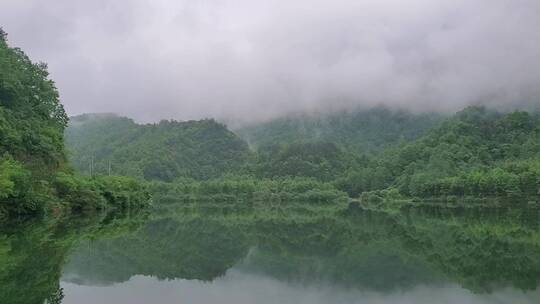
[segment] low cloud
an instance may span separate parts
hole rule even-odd
[[[62,101],[71,115],[89,112],[115,112],[133,117],[140,121],[152,121],[165,118],[192,119],[207,117],[248,121],[274,117],[288,112],[330,109],[383,104],[416,110],[454,111],[470,104],[480,103],[502,107],[540,103],[540,3],[536,0],[410,0],[333,0],[264,1],[244,0],[159,0],[155,1],[69,0],[46,1],[32,0],[4,0],[0,10],[0,25],[8,32],[11,45],[22,47],[33,59],[47,62],[52,76],[60,90]]]

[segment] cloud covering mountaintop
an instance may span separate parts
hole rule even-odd
[[[155,0],[151,1],[73,0],[40,1],[36,0],[4,0],[0,12],[0,24],[8,34],[11,45],[23,48],[33,59],[47,62],[53,78],[60,90],[62,101],[71,115],[87,112],[117,112],[146,122],[164,118],[187,119],[210,117],[251,121],[270,118],[294,111],[319,110],[383,104],[419,110],[456,110],[466,105],[479,103],[507,107],[517,104],[540,104],[540,2],[533,0],[354,0],[299,0],[295,1],[229,0]]]

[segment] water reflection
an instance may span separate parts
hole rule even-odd
[[[357,209],[342,210],[330,207],[306,208],[295,206],[261,210],[221,206],[187,207],[156,211],[152,215],[104,218],[86,222],[70,221],[16,225],[0,233],[0,303],[57,303],[168,303],[182,301],[193,303],[494,303],[539,303],[540,255],[540,233],[538,225],[538,209],[485,209],[411,208],[395,214]]]
[[[33,303],[61,303],[64,295],[59,282],[63,266],[70,251],[80,238],[100,238],[110,236],[119,236],[129,231],[136,230],[146,219],[146,213],[139,213],[135,214],[110,214],[60,220],[38,221],[27,221],[20,223],[0,223],[0,303],[20,304]]]

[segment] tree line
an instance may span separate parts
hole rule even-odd
[[[77,125],[67,129],[68,144],[73,162],[83,172],[88,172],[89,156],[93,156],[102,175],[107,175],[107,165],[112,163],[113,171],[151,181],[173,182],[190,180],[198,187],[203,183],[237,181],[239,176],[243,176],[247,185],[254,180],[288,179],[292,182],[300,182],[305,178],[331,185],[335,191],[345,192],[352,198],[370,194],[383,198],[486,197],[507,197],[511,198],[538,197],[540,189],[539,161],[540,157],[540,121],[538,113],[519,111],[503,113],[475,105],[442,120],[415,139],[388,142],[387,147],[377,152],[363,152],[354,144],[328,138],[323,141],[310,139],[277,142],[250,148],[242,138],[213,120],[182,122],[162,122],[158,124],[138,125],[129,119],[115,116],[78,117],[73,120]],[[287,137],[286,132],[296,134],[297,130],[280,126],[282,136]],[[370,128],[373,137],[378,134],[375,128]],[[113,130],[103,137],[104,129]],[[427,124],[421,119],[419,125]],[[272,135],[277,131],[268,130]],[[268,124],[273,130],[274,124]]]
[[[142,205],[148,198],[143,186],[128,178],[102,178],[98,180],[75,174],[67,161],[64,145],[64,130],[68,122],[68,118],[59,99],[59,95],[54,83],[49,77],[45,63],[33,63],[21,49],[10,47],[7,42],[7,35],[0,28],[0,218],[14,214],[34,214],[48,212],[70,211],[72,209],[82,209],[78,207],[83,201],[88,202],[83,209],[106,208],[112,206]],[[130,195],[126,199],[126,192],[135,191],[137,195]]]

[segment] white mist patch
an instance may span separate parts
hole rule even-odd
[[[234,1],[164,0],[145,1],[81,0],[3,0],[0,12],[1,25],[8,33],[10,43],[26,50],[33,59],[47,62],[60,91],[62,101],[71,115],[87,112],[116,112],[145,122],[171,118],[183,120],[209,117],[253,121],[270,118],[294,111],[324,110],[381,104],[418,110],[458,110],[466,105],[480,103],[496,106],[540,103],[540,2],[536,0],[408,0],[295,0],[238,0]]]
[[[179,303],[202,304],[218,303],[223,304],[324,304],[354,304],[358,303],[381,304],[481,304],[503,303],[522,304],[540,303],[540,291],[526,293],[511,289],[499,290],[491,294],[474,294],[456,285],[450,285],[442,287],[419,286],[407,291],[397,291],[386,293],[348,289],[337,286],[327,285],[302,285],[290,284],[272,278],[240,272],[236,270],[229,270],[226,275],[211,282],[203,282],[195,280],[179,280],[160,281],[152,277],[134,276],[127,282],[104,287],[83,286],[64,282],[60,285],[64,288],[65,297],[62,304],[144,304]]]

